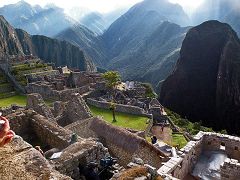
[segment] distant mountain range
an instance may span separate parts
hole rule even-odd
[[[188,28],[182,28],[178,25],[170,22],[185,24],[190,20],[181,7],[181,6],[170,3],[166,0],[145,0],[131,8],[130,10],[118,19],[107,29],[102,36],[96,36],[88,30],[80,25],[72,27],[64,31],[57,36],[56,37],[70,42],[77,45],[87,53],[99,67],[120,71],[124,80],[139,80],[149,82],[156,86],[158,82],[163,80],[171,73],[179,54],[180,47]]]
[[[20,29],[15,29],[5,20],[3,16],[0,16],[0,54],[9,55],[31,55],[36,56],[47,62],[55,63],[57,66],[68,65],[69,67],[78,68],[83,71],[95,71],[96,69],[95,65],[92,63],[91,59],[87,58],[82,50],[78,49],[80,48],[67,42],[49,38],[44,36],[35,35],[31,36],[26,32]]]
[[[78,20],[78,22],[73,20],[64,14],[63,10],[54,6],[46,7],[32,6],[23,1],[16,4],[4,6],[0,10],[0,14],[3,14],[15,27],[24,29],[31,34],[42,34],[62,40],[66,40],[84,51],[88,59],[92,59],[96,66],[106,69],[113,70],[117,70],[121,73],[124,80],[138,80],[152,83],[155,89],[160,90],[162,82],[166,79],[173,70],[179,57],[179,52],[184,38],[190,27],[186,26],[192,23],[197,24],[210,19],[217,19],[221,21],[230,23],[239,34],[240,30],[240,22],[239,24],[240,11],[238,11],[238,0],[206,0],[203,4],[190,19],[186,14],[180,5],[171,3],[167,0],[145,0],[131,7],[125,14],[121,15],[125,10],[120,10],[107,15],[94,12],[88,14]],[[76,13],[79,10],[75,9]]]
[[[52,37],[54,36],[65,29],[71,26],[75,23],[75,21],[69,17],[65,15],[63,9],[53,6],[43,8],[39,6],[32,6],[24,1],[19,1],[18,3],[14,4],[7,5],[1,8],[0,9],[0,15],[3,15],[6,19],[9,22],[16,28],[18,28],[23,29],[29,33],[35,35],[44,35]]]
[[[108,61],[105,63],[107,68],[120,71],[124,79],[128,79],[129,80],[134,79],[151,82],[154,86],[160,81],[165,79],[172,70],[175,64],[182,41],[188,28],[183,28],[173,23],[186,24],[189,19],[181,7],[178,5],[170,3],[166,0],[146,0],[139,3],[134,6],[126,13],[114,22],[103,35],[103,39],[106,45]],[[166,67],[164,70],[161,68]]]
[[[105,66],[104,64],[107,55],[105,51],[105,46],[102,40],[102,37],[97,35],[98,34],[94,33],[84,26],[83,26],[79,24],[76,24],[71,27],[63,31],[56,36],[55,37],[61,40],[65,40],[72,43],[72,44],[77,46],[81,48],[80,49],[84,50],[87,55],[92,58],[95,64],[100,67],[104,67]]]
[[[112,23],[127,11],[126,9],[117,9],[113,11],[105,14],[101,14],[97,12],[92,12],[86,15],[79,19],[80,24],[84,25],[85,26],[92,31],[98,35],[100,35],[104,33],[104,31],[106,31]]]

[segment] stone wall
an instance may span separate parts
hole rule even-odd
[[[240,165],[239,161],[232,159],[227,158],[224,163],[221,167],[221,180],[237,180],[240,176]]]
[[[39,94],[45,99],[59,100],[60,98],[59,92],[55,90],[52,89],[51,85],[42,83],[28,83],[27,87],[26,88],[28,94],[37,93]]]
[[[228,135],[225,135],[217,133],[204,133],[204,150],[219,150],[221,149],[225,151],[228,157],[235,159],[240,161],[240,138]]]
[[[237,137],[210,132],[200,132],[194,137],[193,141],[191,141],[183,148],[178,152],[179,157],[174,157],[170,159],[167,163],[158,170],[158,174],[165,178],[165,175],[170,175],[174,177],[179,179],[183,179],[186,175],[192,171],[199,157],[203,151],[217,151],[221,150],[225,152],[229,158],[234,158],[232,159],[227,159],[221,167],[221,179],[227,180],[228,179],[234,180],[240,177],[239,168],[240,168],[240,164],[238,161],[240,158],[240,138]]]
[[[107,123],[103,120],[98,117],[94,117],[80,122],[76,122],[66,127],[71,130],[78,134],[79,136],[84,138],[95,137],[99,138],[102,143],[109,149],[110,153],[119,158],[119,163],[125,166],[131,161],[133,156],[136,156],[140,158],[145,162],[155,167],[160,167],[162,162],[166,160],[164,154],[156,148],[147,142],[142,138],[138,137],[137,135],[133,134],[126,130],[121,128],[115,127]]]
[[[73,134],[73,132],[69,130],[63,128],[55,123],[50,121],[46,118],[38,114],[34,111],[30,110],[25,110],[27,111],[19,111],[13,114],[11,114],[7,117],[10,121],[10,125],[12,130],[17,134],[21,136],[25,139],[29,139],[29,137],[34,136],[36,135],[38,139],[45,144],[55,148],[62,149],[63,149],[70,145],[71,138]]]
[[[69,99],[69,95],[73,93],[76,93],[83,94],[90,91],[90,87],[89,85],[77,88],[71,89],[67,89],[60,91],[54,90],[52,86],[46,83],[40,82],[42,83],[29,83],[26,88],[28,94],[34,93],[38,93],[39,94],[45,99],[50,99],[58,101],[65,101]]]
[[[161,175],[167,174],[171,175],[176,178],[180,179],[184,179],[189,172],[191,172],[197,161],[202,151],[202,141],[190,141],[185,147],[180,150],[180,156],[177,157],[173,157],[165,164],[158,170],[158,174]]]
[[[30,121],[33,115],[33,114],[37,114],[30,110],[25,110],[27,111],[18,111],[14,113],[8,115],[7,118],[9,119],[9,123],[11,128],[16,134],[21,136],[25,139],[26,136],[28,136],[33,133],[33,129],[31,128]]]
[[[145,109],[143,109],[139,107],[127,105],[120,104],[116,104],[116,112],[128,113],[129,114],[143,116],[151,117],[151,115],[150,114],[146,114],[144,110]],[[88,98],[87,101],[88,104],[102,109],[110,109],[110,104],[109,102],[99,101],[96,100],[91,98]]]
[[[36,93],[32,93],[34,94],[28,94],[27,97],[27,109],[32,109],[41,115],[42,115],[50,120],[54,121],[54,116],[51,110],[45,103],[41,95]]]
[[[34,115],[31,121],[31,124],[33,128],[39,139],[52,147],[60,149],[63,149],[70,145],[72,134],[73,136],[73,132],[65,129],[55,123],[51,122],[47,119],[44,117],[40,115]]]
[[[59,117],[58,117],[57,121],[59,125],[63,126],[63,127],[80,120],[83,120],[92,117],[91,111],[90,110],[86,103],[83,99],[80,94],[76,93],[77,94],[71,94],[67,96],[69,96],[69,100],[70,101],[66,102],[65,108],[62,115]]]
[[[68,78],[67,83],[68,86],[73,88],[78,87],[80,87],[85,86],[89,84],[98,82],[103,81],[103,77],[102,79],[101,74],[95,73],[79,72],[71,72]]]
[[[81,139],[77,142],[71,145],[62,151],[62,153],[61,157],[53,161],[57,170],[63,174],[65,174],[75,179],[79,179],[80,174],[79,173],[79,165],[85,166],[91,162],[95,162],[99,163],[101,158],[105,157],[106,153],[108,153],[108,149],[103,146],[102,144],[90,139],[83,139],[79,138]]]
[[[30,73],[26,75],[27,80],[28,82],[43,81],[46,76],[50,78],[56,77],[56,76],[60,74],[58,70],[52,70],[52,67],[50,66],[46,67],[45,66],[45,70],[46,70],[48,71],[43,71],[43,69],[39,69],[31,70],[31,75]]]
[[[14,105],[11,106],[6,108],[0,108],[0,112],[2,112],[2,115],[5,116],[6,116],[17,111],[18,110],[24,110],[25,108],[25,107]]]
[[[79,93],[81,95],[82,95],[90,91],[90,85],[86,85],[86,86],[79,87],[74,89],[68,89],[61,91],[60,92],[60,99],[58,100],[64,101],[69,100],[69,95]]]
[[[20,93],[26,93],[26,92],[25,88],[20,85],[16,80],[14,76],[12,76],[12,73],[11,75],[9,65],[8,63],[4,64],[1,64],[0,62],[0,70],[4,73],[8,80],[14,87],[16,90],[17,91]]]
[[[97,134],[91,129],[90,128],[91,124],[94,120],[95,119],[97,118],[95,117],[94,117],[87,119],[78,121],[73,123],[66,126],[65,127],[65,128],[70,130],[78,134],[80,137],[85,138],[98,138]]]

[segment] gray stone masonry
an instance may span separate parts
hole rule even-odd
[[[83,99],[80,94],[76,93],[77,94],[73,94],[69,95],[69,100],[66,104],[62,114],[58,119],[57,121],[61,126],[65,126],[72,123],[77,121],[86,119],[92,117],[91,111],[90,110],[86,103]]]
[[[79,138],[78,142],[75,143],[69,146],[65,149],[62,152],[62,153],[61,157],[57,159],[52,161],[58,171],[71,177],[75,179],[79,179],[79,175],[80,177],[78,166],[79,168],[79,164],[85,166],[91,162],[95,162],[99,163],[101,158],[104,158],[107,153],[108,153],[108,149],[103,146],[102,144],[95,141],[91,139],[85,139]]]
[[[229,158],[225,161],[220,170],[221,179],[226,180],[238,180],[240,176],[240,162],[239,164],[240,156],[240,138],[228,135],[218,133],[208,132],[200,132],[194,137],[193,141],[191,141],[183,148],[178,152],[178,156],[172,158],[166,163],[158,170],[158,174],[163,177],[169,177],[181,179],[184,179],[188,173],[191,173],[199,157],[203,151],[216,151],[221,150],[225,152]]]
[[[29,144],[24,141],[23,140],[20,136],[17,136],[11,143],[5,146],[0,148],[0,174],[1,180],[14,180],[12,179],[21,180],[48,180],[52,179],[61,180],[69,180],[73,179],[69,177],[61,174],[53,168],[45,158],[35,149]]]
[[[116,112],[120,112],[125,113],[136,115],[145,116],[150,118],[153,116],[151,115],[146,113],[145,110],[139,107],[129,105],[117,104],[116,105]],[[88,98],[87,101],[88,104],[102,109],[110,109],[110,104],[109,102],[99,101],[96,100],[91,98]]]
[[[38,113],[51,120],[54,121],[54,116],[51,111],[51,110],[45,103],[41,95],[36,93],[32,93],[34,94],[28,94],[27,97],[27,109],[32,109]]]
[[[87,138],[92,137],[99,138],[103,145],[107,147],[114,157],[118,157],[120,165],[126,166],[131,161],[133,156],[135,155],[140,158],[145,162],[151,165],[159,168],[162,162],[166,161],[165,155],[159,150],[150,144],[144,139],[122,128],[116,127],[111,125],[107,123],[99,117],[95,117],[81,121],[75,122],[75,123],[65,127],[71,130],[78,134],[81,138]]]

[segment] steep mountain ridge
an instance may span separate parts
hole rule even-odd
[[[171,72],[178,57],[178,53],[185,34],[188,28],[183,28],[173,23],[185,24],[189,21],[188,17],[179,5],[170,3],[168,0],[146,0],[139,3],[134,6],[127,12],[114,22],[103,35],[103,40],[106,45],[108,59],[105,65],[108,69],[119,70],[124,79],[132,80],[130,79],[145,81],[152,83],[155,87],[158,83],[158,82],[166,78]],[[166,66],[166,70],[162,68]]]
[[[104,66],[103,62],[107,60],[104,59],[107,59],[106,55],[105,46],[103,42],[101,37],[91,31],[87,28],[79,24],[75,24],[75,25],[63,31],[56,36],[57,39],[64,40],[69,42],[76,46],[80,47],[92,60],[93,58],[94,63],[100,67],[104,67]]]
[[[137,47],[135,49],[128,57],[124,56],[117,58],[113,58],[111,65],[107,66],[111,69],[117,70],[121,72],[124,79],[129,79],[127,80],[135,79],[141,81],[146,81],[151,83],[155,85],[160,81],[164,80],[172,71],[175,65],[178,58],[181,45],[186,33],[189,28],[182,28],[174,23],[164,22],[147,38]]]
[[[85,26],[92,31],[99,35],[101,35],[103,33],[106,28],[105,24],[107,23],[104,18],[101,14],[96,12],[91,12],[93,13],[90,13],[86,15],[82,18],[80,19],[80,23]]]
[[[109,51],[110,59],[115,57],[122,53],[128,53],[124,51],[134,50],[138,44],[156,30],[156,29],[162,22],[167,21],[174,23],[180,24],[184,24],[187,22],[188,18],[181,7],[181,6],[174,4],[168,2],[168,0],[146,0],[139,3],[134,6],[127,12],[115,21],[103,35],[104,42],[105,42]]]
[[[23,50],[21,46],[21,44],[18,38],[16,38],[17,35],[15,29],[5,20],[3,16],[0,16],[0,51],[1,54],[7,54],[11,55],[18,54],[23,54]]]
[[[208,126],[213,127],[217,130],[226,129],[230,133],[240,133],[239,131],[240,123],[237,121],[240,114],[240,99],[239,101],[240,93],[239,89],[240,87],[240,41],[237,35],[229,25],[215,21],[209,21],[191,29],[187,34],[185,39],[184,39],[176,69],[164,82],[161,90],[160,99],[161,103],[172,110],[190,119],[203,122],[203,124]]]
[[[36,35],[32,36],[26,32],[20,29],[15,29],[5,20],[3,16],[0,16],[0,53],[10,55],[33,55],[39,57],[45,61],[54,63],[58,66],[65,65],[85,71],[95,71],[96,69],[95,65],[93,64],[91,60],[84,55],[84,52],[77,47],[65,41],[61,41],[43,36]]]

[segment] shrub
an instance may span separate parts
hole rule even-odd
[[[200,131],[209,132],[213,132],[213,129],[211,128],[205,127],[201,125],[202,123],[202,121],[198,122],[191,122],[187,119],[182,118],[180,115],[168,109],[165,109],[167,113],[169,118],[173,121],[173,123],[182,129],[182,131],[185,131],[191,134],[191,135],[195,135]]]
[[[151,84],[149,83],[142,83],[142,84],[146,89],[146,97],[155,98],[157,98],[158,97],[156,93],[155,93]]]

